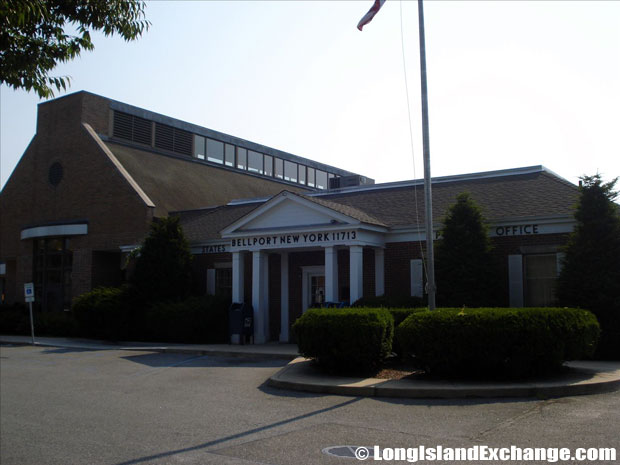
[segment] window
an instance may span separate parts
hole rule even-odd
[[[248,171],[256,173],[263,174],[263,154],[249,150],[248,153]]]
[[[286,181],[297,182],[297,178],[298,174],[297,171],[297,164],[289,161],[285,161],[284,164],[284,178]]]
[[[235,145],[225,144],[225,165],[230,167],[234,167],[235,165]]]
[[[283,160],[278,158],[275,158],[274,162],[275,170],[275,177],[280,179],[284,179],[284,169]]]
[[[307,169],[308,181],[307,185],[310,187],[315,187],[315,169],[313,168],[308,167]]]
[[[194,138],[194,157],[198,159],[204,160],[205,158],[206,153],[205,148],[205,138],[197,135],[195,135]]]
[[[33,279],[35,286],[35,302],[40,303],[45,310],[54,311],[60,311],[71,307],[71,287],[72,253],[69,247],[69,239],[65,238],[49,238],[34,240],[33,265]]]
[[[240,169],[245,170],[247,167],[247,150],[239,147],[237,149],[237,168]]]
[[[224,145],[222,142],[211,139],[207,139],[207,160],[213,162],[217,163],[222,164],[224,159]]]
[[[264,155],[264,174],[267,176],[273,176],[273,160],[272,156]]]
[[[325,172],[320,170],[316,170],[316,187],[320,189],[326,189],[327,187],[327,173]]]
[[[524,267],[525,305],[531,307],[539,307],[554,306],[556,299],[555,292],[558,276],[557,257],[555,253],[552,254],[536,254],[524,256]]]
[[[306,184],[306,166],[302,165],[299,165],[299,183],[302,184]]]
[[[232,296],[232,268],[217,268],[215,276],[215,291],[216,295],[228,296]]]

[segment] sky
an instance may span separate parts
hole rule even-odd
[[[119,38],[93,33],[94,50],[54,69],[51,75],[72,77],[70,89],[55,96],[84,90],[374,178],[379,183],[423,177],[417,2],[389,0],[362,33],[355,26],[372,4],[372,0],[354,1],[151,1],[145,10],[152,27],[137,41],[128,43]],[[579,176],[600,173],[606,181],[620,175],[620,1],[459,1],[425,0],[425,7],[431,167],[433,177],[541,165],[576,184]],[[3,187],[35,133],[37,105],[41,100],[34,94],[0,85],[0,126],[1,182]]]

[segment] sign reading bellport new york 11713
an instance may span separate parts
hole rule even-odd
[[[276,248],[318,245],[339,244],[354,241],[361,239],[359,231],[329,231],[327,232],[295,233],[291,233],[261,236],[250,236],[231,239],[231,248],[235,250],[258,247],[263,248]]]

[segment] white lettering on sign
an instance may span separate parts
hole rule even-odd
[[[534,235],[539,233],[539,224],[528,224],[524,225],[520,225],[498,226],[494,229],[497,236],[506,236],[529,235]]]
[[[357,239],[357,231],[340,231],[338,232],[312,233],[287,234],[267,236],[240,238],[231,240],[231,247],[252,247],[256,246],[269,247],[274,247],[284,245],[327,243],[337,241],[349,241]]]

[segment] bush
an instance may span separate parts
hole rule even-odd
[[[370,373],[378,369],[391,350],[393,335],[393,319],[388,310],[384,309],[362,308],[347,308],[343,309],[310,309],[293,324],[293,330],[296,336],[300,353],[305,357],[315,359],[320,366],[330,371],[334,371],[354,373]]]
[[[54,311],[52,312],[37,312],[33,314],[35,336],[64,337],[73,337],[79,335],[79,329],[78,324],[73,314],[67,311]],[[30,329],[28,325],[28,334],[30,333]]]
[[[0,305],[0,334],[17,334],[21,335],[26,334],[30,334],[29,313],[28,307],[26,305],[19,303],[12,304],[4,304]]]
[[[412,308],[425,306],[424,300],[422,298],[413,296],[387,296],[379,296],[363,297],[352,304],[352,307],[378,308],[382,307],[389,308]]]
[[[203,297],[191,297],[181,301],[174,302],[163,302],[155,304],[145,311],[145,335],[147,339],[155,341],[193,343],[223,343],[228,341],[228,310],[231,299],[218,296],[207,296]]]
[[[584,310],[560,308],[483,308],[479,309],[439,309],[429,312],[411,314],[396,330],[396,338],[407,353],[413,355],[417,364],[433,375],[487,377],[520,377],[548,372],[559,368],[565,360],[587,358],[594,352],[600,332],[598,322],[593,314]]]
[[[132,298],[131,289],[125,285],[121,287],[100,287],[75,298],[72,305],[72,312],[77,322],[79,334],[84,337],[117,340],[125,340],[130,338],[132,318]]]

